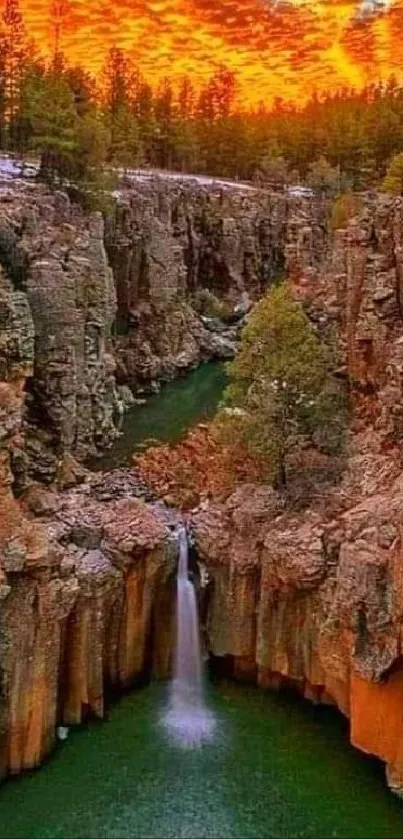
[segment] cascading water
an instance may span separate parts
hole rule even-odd
[[[205,704],[203,692],[203,678],[197,604],[195,588],[188,576],[188,539],[185,527],[178,532],[179,550],[179,559],[177,579],[177,613],[176,648],[174,678],[171,685],[169,703],[163,718],[164,725],[171,738],[183,747],[191,747],[200,745],[211,740],[215,726],[214,716]]]

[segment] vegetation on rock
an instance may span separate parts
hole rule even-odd
[[[345,194],[339,196],[334,202],[332,208],[330,220],[330,225],[333,230],[344,229],[347,227],[352,217],[356,215],[361,210],[361,202],[359,196],[347,191]]]
[[[197,312],[207,317],[218,318],[225,321],[232,313],[232,307],[224,301],[221,300],[208,289],[204,288],[198,290],[195,294],[193,300],[193,306]]]
[[[324,156],[321,156],[308,166],[307,182],[308,186],[318,193],[331,196],[339,193],[345,186],[341,175],[340,166],[332,166]]]
[[[262,465],[243,447],[223,446],[214,424],[198,426],[176,445],[166,445],[150,447],[147,451],[134,457],[133,463],[139,470],[142,480],[167,502],[183,509],[190,509],[208,497],[225,497],[231,493],[237,485],[247,481],[260,482],[263,478]]]
[[[287,497],[292,504],[305,506],[320,487],[338,478],[342,467],[341,453],[347,417],[345,395],[331,372],[334,363],[334,351],[331,346],[320,341],[301,305],[294,301],[286,285],[282,284],[274,287],[253,309],[245,326],[239,354],[227,367],[232,380],[225,393],[224,403],[212,423],[198,426],[176,445],[153,446],[133,460],[145,483],[168,503],[187,509],[194,507],[205,498],[225,499],[240,484],[270,482],[287,491]]]
[[[393,156],[390,162],[384,179],[382,185],[383,190],[391,193],[394,195],[403,195],[403,152]]]
[[[236,358],[227,367],[232,380],[225,393],[225,405],[218,417],[223,441],[235,445],[246,446],[250,454],[266,464],[266,476],[280,487],[285,487],[287,455],[299,445],[311,445],[330,454],[336,454],[341,448],[346,419],[343,395],[339,385],[331,374],[331,353],[329,348],[321,344],[301,305],[293,299],[287,286],[283,284],[272,289],[255,307],[243,332],[240,350]]]

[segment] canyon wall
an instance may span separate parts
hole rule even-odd
[[[270,198],[231,196],[193,186],[185,188],[162,183],[132,186],[117,196],[114,215],[109,219],[106,232],[99,213],[86,217],[62,192],[50,193],[45,187],[17,182],[0,188],[0,776],[34,767],[51,751],[58,725],[77,724],[89,714],[103,716],[106,693],[124,689],[146,675],[168,676],[172,646],[176,545],[172,530],[177,517],[160,503],[145,503],[146,491],[130,469],[94,476],[77,463],[96,449],[109,445],[116,436],[123,408],[123,393],[116,380],[134,387],[171,375],[205,358],[228,353],[228,333],[211,331],[192,305],[192,294],[201,287],[234,305],[258,295],[288,254],[287,260],[316,260],[314,238],[323,241],[323,227],[306,227],[315,205]],[[124,335],[116,328],[125,321]]]
[[[403,325],[401,302],[403,274],[403,200],[381,196],[363,199],[362,213],[344,230],[335,232],[327,260],[319,271],[295,271],[292,278],[295,295],[303,299],[316,325],[336,327],[343,357],[339,374],[346,378],[353,403],[353,419],[349,437],[346,467],[340,484],[323,488],[294,510],[271,488],[244,485],[224,504],[205,501],[193,520],[197,549],[211,574],[208,631],[211,654],[230,657],[235,677],[254,679],[264,688],[292,684],[313,701],[333,703],[350,718],[352,744],[386,761],[389,785],[400,793],[403,788],[403,694],[402,639],[403,600],[402,571],[403,481],[402,477]]]
[[[208,358],[229,358],[235,353],[236,328],[218,323],[215,317],[205,317],[197,302],[201,294],[209,294],[226,307],[229,314],[238,306],[241,314],[283,271],[302,259],[311,266],[319,263],[326,245],[326,227],[323,204],[318,201],[259,191],[234,184],[225,188],[219,185],[204,186],[195,179],[172,181],[161,179],[133,183],[120,191],[113,216],[107,221],[105,241],[116,284],[118,334],[115,341],[118,379],[134,388],[145,387],[159,378],[168,379]]]
[[[115,289],[103,242],[103,223],[100,214],[85,219],[63,193],[50,193],[38,186],[22,184],[0,190],[0,263],[5,280],[26,302],[31,314],[34,335],[32,367],[26,379],[26,396],[24,408],[24,448],[15,453],[15,463],[21,479],[28,468],[35,479],[51,482],[63,468],[65,456],[73,452],[78,457],[84,456],[95,446],[107,446],[115,437],[119,402],[114,376],[115,362],[112,354],[111,329],[115,316]]]
[[[43,362],[42,347],[54,348],[54,367],[50,361],[40,381],[48,382],[51,392],[49,409],[62,434],[64,406],[68,406],[79,427],[84,418],[75,412],[70,401],[85,383],[81,377],[64,379],[61,348],[68,333],[71,339],[63,348],[76,352],[75,361],[78,365],[79,349],[67,327],[68,306],[64,310],[69,278],[57,298],[44,294],[49,269],[41,260],[35,264],[38,285],[35,292],[17,290],[3,270],[0,276],[0,776],[37,766],[54,745],[57,725],[78,723],[89,714],[103,716],[105,693],[123,689],[150,674],[165,677],[169,670],[173,619],[173,582],[177,550],[165,509],[158,505],[146,505],[140,497],[142,491],[131,474],[106,479],[88,474],[80,485],[62,494],[32,480],[17,500],[14,491],[24,447],[24,402],[30,397],[29,383],[35,382],[35,365]],[[84,241],[100,257],[100,268],[106,266],[99,225]],[[55,315],[54,343],[45,344],[51,330],[46,328],[45,313]],[[100,285],[109,290],[110,274],[101,274]],[[102,366],[96,366],[95,378],[102,389]],[[87,274],[88,264],[83,256],[82,270]],[[64,281],[53,264],[57,279]],[[38,323],[43,323],[43,332],[38,331]]]
[[[121,691],[148,676],[166,677],[169,671],[173,617],[173,588],[176,553],[175,543],[163,516],[129,494],[109,501],[96,501],[99,488],[87,483],[76,490],[59,495],[31,486],[26,502],[31,508],[41,511],[40,520],[33,521],[28,507],[25,518],[9,505],[8,513],[12,518],[12,533],[7,533],[2,517],[1,544],[3,575],[1,590],[3,597],[0,614],[1,713],[0,766],[2,775],[38,765],[54,744],[57,726],[78,724],[89,715],[103,717],[107,693]]]
[[[36,184],[19,182],[0,187],[0,264],[6,281],[28,302],[34,329],[33,365],[25,386],[23,447],[14,452],[13,469],[22,489],[30,478],[49,483],[57,480],[62,487],[76,480],[75,459],[82,460],[111,444],[117,435],[130,392],[157,389],[159,379],[169,379],[206,359],[233,357],[239,327],[214,317],[205,317],[196,305],[197,294],[210,293],[231,314],[238,304],[238,321],[251,303],[281,270],[303,260],[307,267],[319,263],[327,241],[321,202],[236,188],[204,187],[196,181],[172,181],[154,178],[136,181],[120,189],[105,227],[100,213],[87,216],[61,192],[52,192]]]
[[[173,616],[173,585],[176,549],[166,512],[158,505],[146,505],[140,498],[137,483],[129,476],[114,476],[111,481],[90,474],[80,486],[61,494],[32,481],[18,502],[14,496],[11,460],[21,446],[22,410],[27,376],[32,374],[34,359],[34,326],[25,295],[13,290],[2,274],[0,281],[1,338],[0,342],[0,776],[36,766],[47,755],[56,739],[56,725],[78,723],[89,714],[103,716],[105,691],[123,689],[148,674],[164,675],[168,674]]]
[[[403,494],[401,453],[403,365],[402,291],[403,201],[364,197],[362,212],[345,230],[327,234],[324,205],[315,201],[248,191],[148,182],[122,188],[105,230],[100,216],[84,217],[62,193],[51,194],[39,186],[4,189],[0,197],[0,774],[35,766],[51,749],[57,725],[79,723],[89,712],[102,717],[106,692],[121,689],[152,673],[163,677],[169,670],[173,623],[173,583],[176,551],[172,528],[177,517],[160,503],[147,501],[134,472],[122,469],[99,478],[85,471],[76,462],[115,439],[123,407],[125,384],[135,391],[208,358],[229,353],[237,327],[222,332],[195,308],[195,293],[205,289],[232,310],[239,304],[242,312],[284,269],[318,329],[334,327],[340,338],[341,360],[339,374],[347,380],[355,408],[342,481],[317,492],[295,510],[269,487],[244,485],[224,504],[206,500],[192,519],[197,548],[211,575],[207,632],[212,655],[231,659],[234,675],[268,687],[292,682],[311,700],[335,703],[351,720],[352,743],[386,760],[391,787],[403,789],[401,627],[403,604],[401,541]]]

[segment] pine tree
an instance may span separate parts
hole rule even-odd
[[[45,71],[44,65],[39,61],[34,60],[26,65],[25,71],[20,81],[19,102],[18,112],[10,126],[10,133],[13,138],[13,146],[19,153],[22,156],[26,155],[32,148],[33,137],[35,132],[32,122],[32,118],[33,110],[32,106],[38,91],[44,83]]]
[[[72,154],[72,177],[74,185],[77,189],[76,197],[87,211],[99,210],[104,211],[109,210],[113,202],[112,193],[117,181],[116,175],[107,165],[107,158],[110,148],[110,135],[104,119],[94,106],[85,112],[83,116],[77,116],[75,135],[75,147]]]
[[[26,102],[25,117],[29,122],[32,129],[31,148],[40,153],[41,159],[40,171],[41,177],[50,182],[61,181],[70,177],[74,167],[74,155],[77,148],[76,132],[77,128],[77,114],[74,104],[74,99],[72,91],[62,76],[50,72],[43,76],[37,75],[31,75],[28,81],[25,92]]]
[[[174,127],[176,120],[176,112],[174,102],[173,90],[169,79],[165,78],[158,87],[154,105],[154,112],[156,124],[155,141],[155,149],[157,160],[157,164],[162,168],[172,168],[172,143]]]
[[[62,45],[62,40],[63,32],[70,8],[69,0],[52,0],[50,8],[50,15],[54,38],[53,49],[53,66],[54,70],[58,70],[60,58],[63,54]]]
[[[94,81],[88,72],[79,66],[67,67],[64,73],[65,80],[73,94],[75,108],[79,117],[83,117],[94,110],[96,104],[97,94]]]
[[[340,190],[341,182],[340,167],[333,167],[323,155],[310,164],[308,168],[307,184],[314,190],[319,193],[325,195],[336,195]]]
[[[382,183],[382,188],[385,192],[389,192],[395,195],[403,195],[403,152],[393,157],[391,160],[387,170],[386,175]]]
[[[134,116],[130,111],[127,106],[122,106],[115,112],[113,121],[111,125],[111,135],[109,153],[109,159],[114,165],[119,166],[126,170],[139,164],[142,158],[142,152],[139,129],[138,125]]]
[[[6,127],[13,123],[19,107],[20,86],[28,58],[28,52],[26,34],[22,16],[19,5],[18,0],[6,0],[0,24],[1,30],[0,40],[1,44],[0,77],[0,112],[1,134],[6,135]]]
[[[109,52],[103,73],[105,89],[105,102],[106,110],[110,117],[112,128],[116,115],[120,114],[122,108],[129,108],[131,103],[131,87],[132,69],[128,58],[122,50],[116,47],[112,47]]]
[[[178,111],[180,120],[184,122],[192,119],[194,115],[195,101],[195,90],[189,77],[185,76],[182,80],[179,88],[178,99]]]
[[[152,87],[140,77],[136,86],[133,107],[139,133],[139,140],[141,155],[150,163],[154,163],[155,159],[155,151],[153,143],[157,127],[154,112],[154,100]]]
[[[228,368],[231,381],[225,395],[227,407],[222,413],[220,419],[225,433],[239,438],[253,455],[266,462],[267,474],[280,488],[286,483],[287,455],[301,438],[312,440],[319,437],[322,447],[330,451],[337,450],[341,443],[345,419],[341,394],[329,372],[327,355],[315,334],[300,304],[294,301],[284,284],[272,289],[255,307],[243,332],[240,351]]]

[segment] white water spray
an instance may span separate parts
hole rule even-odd
[[[163,723],[170,737],[183,747],[193,747],[211,741],[215,726],[214,716],[205,705],[203,691],[203,679],[197,604],[195,588],[188,576],[188,540],[185,528],[181,528],[178,535],[179,543],[179,561],[177,579],[177,620],[174,677],[171,687],[168,708],[163,717]]]

